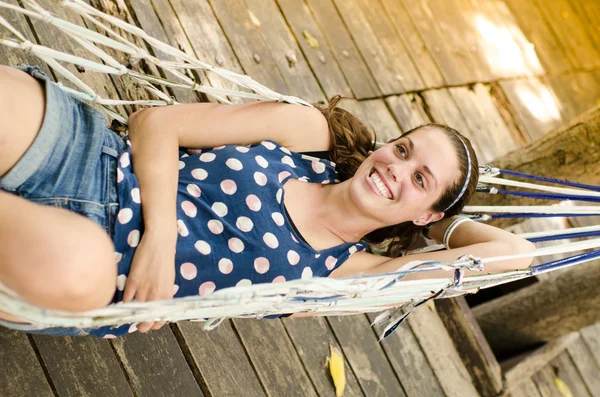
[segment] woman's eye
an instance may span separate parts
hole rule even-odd
[[[417,182],[418,183],[422,186],[424,187],[424,182],[423,178],[421,174],[416,174],[416,178]]]
[[[406,157],[407,153],[405,148],[404,145],[400,144],[396,146],[396,147],[398,151],[402,156],[402,157]]]

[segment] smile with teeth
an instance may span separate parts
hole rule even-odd
[[[379,195],[380,195],[388,199],[392,199],[392,195],[390,191],[383,182],[380,177],[378,173],[374,168],[369,176],[370,181],[371,181],[378,191]]]

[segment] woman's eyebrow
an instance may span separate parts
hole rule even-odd
[[[435,187],[438,185],[437,180],[432,172],[429,167],[425,165],[423,168],[424,168],[425,172],[429,174],[432,179],[433,179]],[[408,137],[405,137],[409,144],[411,151],[415,150],[414,149],[414,144],[412,140]]]
[[[430,175],[434,182],[435,187],[437,187],[437,181],[435,177],[429,168],[430,167],[424,166],[424,170]]]

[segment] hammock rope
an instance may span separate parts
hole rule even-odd
[[[206,296],[183,297],[164,301],[118,303],[104,308],[81,313],[44,309],[30,304],[0,282],[0,306],[2,310],[36,324],[41,328],[55,326],[91,328],[153,320],[168,321],[190,320],[205,321],[204,329],[212,329],[228,318],[237,317],[261,318],[267,315],[307,312],[317,315],[345,315],[386,310],[375,319],[372,325],[387,324],[380,337],[384,338],[393,332],[415,308],[431,299],[461,295],[542,273],[588,261],[600,256],[600,251],[593,251],[521,270],[483,275],[486,264],[505,260],[587,250],[600,247],[600,238],[541,248],[534,253],[488,258],[462,257],[451,263],[430,261],[410,262],[395,272],[340,279],[320,278],[293,280],[282,283],[239,286],[217,290]],[[211,96],[220,102],[229,104],[239,100],[266,100],[313,106],[302,99],[277,93],[246,76],[204,62],[148,35],[142,29],[95,9],[81,0],[61,0],[60,5],[75,12],[106,35],[98,33],[55,16],[38,5],[35,0],[21,0],[27,9],[0,0],[0,7],[53,25],[105,63],[100,63],[32,43],[0,15],[0,24],[10,35],[0,35],[0,44],[31,53],[47,64],[58,74],[75,85],[79,90],[69,88],[59,83],[62,89],[81,99],[97,103],[112,117],[125,124],[126,120],[113,107],[119,105],[163,106],[178,105],[177,101],[155,86],[189,89]],[[486,166],[481,166],[480,189],[492,193],[511,194],[520,192],[492,188],[486,185],[498,184],[549,192],[530,197],[580,200],[588,198],[600,199],[600,187],[525,174]],[[131,80],[147,91],[154,100],[119,100],[103,98],[59,62],[71,63],[91,72],[106,73]],[[548,206],[467,206],[463,211],[478,221],[507,216],[579,216],[600,214],[600,207],[569,207],[567,215],[564,207]],[[132,65],[142,60],[161,69],[165,76],[173,76],[177,81],[133,70],[121,64],[99,46],[125,53]],[[174,57],[175,61],[161,60],[118,33],[117,28],[143,40],[156,51]],[[550,237],[563,238],[587,237],[600,234],[598,228],[562,233],[557,232],[529,237],[535,239]],[[449,277],[406,281],[401,279],[407,274],[449,269]],[[209,74],[223,87],[211,86],[188,76],[193,71]],[[568,186],[563,188],[498,178],[499,174]],[[479,270],[482,274],[465,276],[465,270]],[[431,252],[436,246],[410,252]]]

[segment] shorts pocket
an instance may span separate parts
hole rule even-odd
[[[109,224],[107,221],[106,211],[106,206],[94,201],[83,200],[60,197],[54,197],[50,198],[34,198],[29,200],[42,205],[46,205],[65,209],[84,216],[93,221],[104,228],[107,233],[109,232]]]

